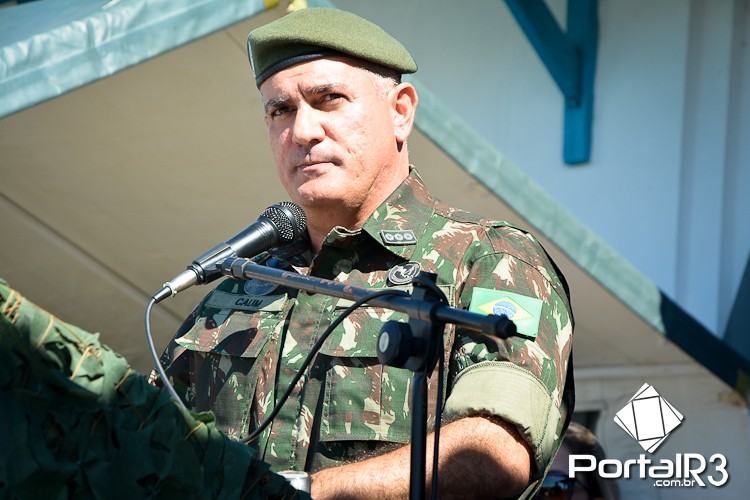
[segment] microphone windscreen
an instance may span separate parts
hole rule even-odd
[[[286,201],[282,201],[267,208],[261,215],[271,221],[278,230],[279,243],[284,244],[289,243],[300,237],[306,237],[307,227],[306,216],[304,210],[298,205],[292,202]]]

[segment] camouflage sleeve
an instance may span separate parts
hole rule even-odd
[[[129,498],[308,499],[309,495],[295,490],[250,448],[223,435],[210,414],[186,413],[173,404],[168,394],[149,385],[144,377],[134,371],[124,358],[100,342],[98,336],[61,320],[28,300],[0,278],[0,422],[5,432],[0,432],[0,498]]]
[[[490,246],[470,263],[467,277],[459,294],[459,306],[483,314],[505,314],[515,321],[522,336],[501,339],[466,330],[457,330],[451,358],[450,391],[446,404],[446,415],[455,417],[476,414],[495,415],[514,425],[533,451],[533,478],[540,478],[558,449],[568,409],[572,406],[572,385],[566,386],[573,328],[566,287],[546,253],[531,235],[511,227],[491,228],[488,232]]]

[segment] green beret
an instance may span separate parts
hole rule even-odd
[[[417,65],[409,52],[403,45],[377,25],[349,12],[331,8],[308,8],[295,11],[250,32],[247,42],[249,57],[258,88],[270,76],[292,65],[309,60],[328,56],[345,55],[371,62],[396,70],[401,74],[414,73],[417,69]]]

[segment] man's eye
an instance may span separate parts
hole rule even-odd
[[[323,98],[324,101],[334,101],[340,99],[344,97],[342,94],[336,93],[330,93],[325,95]]]
[[[269,114],[271,118],[276,118],[280,117],[289,112],[289,108],[287,107],[279,107],[281,108],[276,108],[272,110],[271,110]]]

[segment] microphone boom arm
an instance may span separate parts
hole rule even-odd
[[[511,337],[517,333],[515,323],[503,315],[483,315],[441,304],[417,300],[409,296],[381,296],[367,302],[372,305],[406,313],[411,318],[429,321],[434,320],[458,325],[479,332],[504,338]],[[318,293],[354,301],[362,299],[373,293],[373,289],[352,286],[342,283],[310,276],[305,276],[298,273],[276,269],[261,265],[244,258],[228,258],[219,263],[218,268],[222,274],[239,279],[257,279],[313,293]]]

